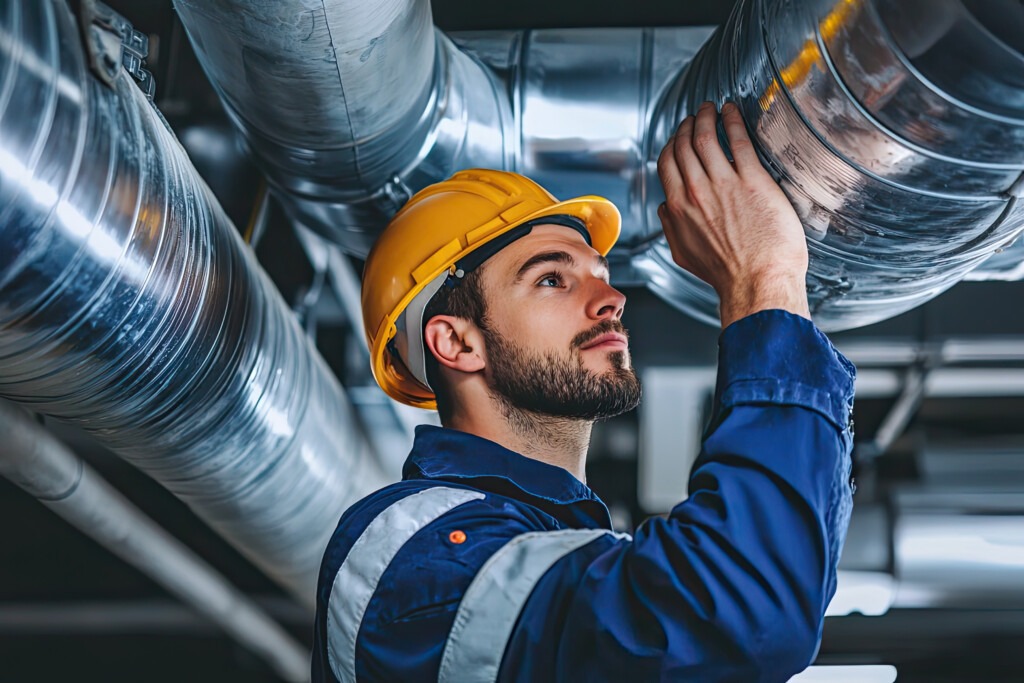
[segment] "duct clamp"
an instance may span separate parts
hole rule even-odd
[[[151,72],[142,67],[149,52],[149,39],[147,35],[135,29],[127,19],[99,0],[78,0],[72,4],[77,8],[78,20],[91,70],[106,85],[113,88],[119,71],[122,67],[133,79],[151,102],[155,91],[155,81]]]

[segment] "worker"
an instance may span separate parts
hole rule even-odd
[[[585,483],[585,460],[593,423],[636,407],[641,395],[622,322],[625,297],[610,285],[606,256],[620,232],[619,212],[605,199],[588,195],[559,202],[534,182],[510,172],[465,170],[414,195],[390,222],[367,259],[363,279],[363,314],[375,378],[388,395],[409,405],[437,408],[443,427],[419,426],[400,481],[366,497],[345,512],[326,550],[319,579],[313,665],[314,681],[785,681],[811,663],[820,641],[825,609],[835,590],[837,564],[851,509],[850,466],[853,368],[809,320],[805,283],[807,248],[801,225],[786,197],[759,162],[737,107],[725,105],[721,117],[733,159],[717,142],[718,110],[708,103],[681,124],[657,163],[666,198],[658,213],[675,262],[716,288],[722,324],[715,408],[689,482],[689,497],[664,517],[649,518],[630,535],[612,529],[607,507]]]

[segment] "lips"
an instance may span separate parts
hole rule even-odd
[[[628,348],[627,338],[623,335],[615,332],[610,332],[601,335],[581,347],[581,350],[599,348],[605,350],[624,350]]]

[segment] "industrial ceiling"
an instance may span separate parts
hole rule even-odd
[[[930,301],[880,322],[835,334],[832,339],[859,367],[855,454],[857,506],[842,564],[852,586],[827,622],[818,664],[895,664],[901,681],[1019,681],[1024,668],[1024,525],[1024,317],[1018,314],[1024,291],[1010,267],[1002,279],[962,282]],[[46,434],[56,437],[117,491],[229,585],[231,600],[204,610],[184,604],[172,587],[176,563],[162,582],[89,539],[19,488],[0,477],[0,515],[6,520],[0,564],[0,654],[5,680],[217,680],[273,681],[291,678],[296,666],[290,646],[302,651],[311,641],[311,617],[299,594],[308,564],[298,532],[268,539],[243,527],[244,503],[218,517],[221,491],[196,486],[202,465],[173,474],[149,457],[150,443],[170,434],[168,414],[187,413],[179,395],[169,397],[146,425],[133,425],[133,375],[122,378],[115,409],[98,417],[45,410],[52,397],[20,401],[65,419],[41,418]],[[287,204],[250,150],[204,73],[181,20],[169,0],[107,2],[149,40],[146,67],[156,84],[153,101],[270,279],[250,285],[281,292],[281,318],[295,314],[306,336],[275,345],[280,365],[296,364],[309,338],[343,388],[317,381],[276,389],[282,395],[307,393],[324,405],[344,405],[323,420],[347,425],[346,474],[359,469],[370,483],[396,478],[413,423],[433,417],[392,407],[373,387],[367,367],[355,300],[364,244],[343,250],[294,217],[310,214]],[[616,279],[629,297],[625,319],[647,394],[641,409],[597,426],[589,459],[588,482],[610,505],[617,525],[627,528],[667,509],[685,490],[685,474],[696,451],[713,383],[717,330],[672,306],[650,286],[642,263],[620,259]],[[556,37],[565,29],[662,27],[664,40],[692,41],[728,19],[733,2],[560,3],[525,2],[507,6],[433,0],[433,22],[463,47],[489,56],[520,30],[550,29]],[[1024,34],[1024,10],[1016,0],[966,3],[973,12],[1001,11],[1005,44]],[[212,459],[236,447],[230,428],[192,424]],[[251,608],[271,618],[260,636],[215,619],[221,613]],[[262,500],[247,485],[260,477],[244,467],[226,472],[234,499]],[[324,497],[353,495],[341,476],[318,492]],[[134,464],[114,454],[94,432],[114,433],[113,446]],[[273,429],[249,448],[276,448]],[[317,492],[294,489],[297,507]],[[202,2],[180,2],[182,13],[198,12]],[[227,334],[221,329],[195,332],[182,320],[190,336]],[[595,53],[579,58],[580,68],[601,57]],[[224,310],[223,320],[241,319],[239,311]],[[271,387],[275,365],[261,381]],[[0,3],[2,15],[19,3]],[[32,118],[20,112],[26,132]],[[248,413],[224,419],[244,422]],[[225,258],[211,247],[211,260]]]

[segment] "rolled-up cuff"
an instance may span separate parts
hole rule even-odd
[[[855,366],[842,355],[810,320],[781,310],[765,310],[734,322],[723,331],[719,340],[719,360],[715,407],[716,418],[712,422],[712,428],[718,421],[718,417],[730,407],[745,404],[773,404],[796,405],[815,410],[830,420],[841,431],[851,427],[855,375]]]

